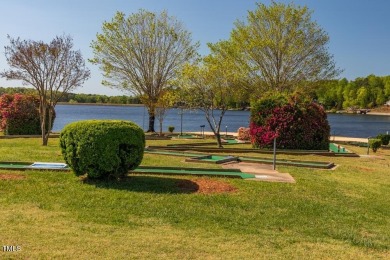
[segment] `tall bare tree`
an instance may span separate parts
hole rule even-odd
[[[46,146],[48,144],[49,134],[51,130],[54,110],[58,101],[64,94],[69,92],[80,86],[90,77],[90,70],[85,66],[85,62],[80,52],[72,50],[73,46],[73,39],[69,36],[63,36],[57,36],[49,43],[45,43],[41,41],[21,40],[20,38],[14,39],[9,36],[10,45],[5,47],[5,54],[7,62],[11,68],[7,71],[1,72],[0,76],[4,77],[8,80],[21,80],[24,85],[31,85],[36,89],[39,95],[40,103],[40,116],[42,135],[42,145]]]
[[[148,132],[154,132],[155,114],[156,104],[163,90],[169,86],[171,81],[175,79],[177,70],[186,62],[195,56],[198,44],[192,44],[190,33],[185,30],[182,24],[173,17],[168,16],[166,12],[156,14],[145,10],[140,10],[138,13],[132,14],[126,18],[124,13],[118,11],[111,22],[104,22],[102,28],[102,33],[97,35],[96,40],[92,42],[91,46],[94,52],[94,58],[91,62],[99,65],[106,79],[102,83],[107,86],[114,87],[144,97],[144,105],[147,107],[149,115],[149,123]]]

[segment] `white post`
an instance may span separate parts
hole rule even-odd
[[[183,108],[181,108],[181,114],[180,112],[181,118],[181,137],[183,134],[183,130],[182,132],[183,124]]]
[[[274,139],[273,154],[273,170],[276,170],[276,136]]]

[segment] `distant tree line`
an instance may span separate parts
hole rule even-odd
[[[121,96],[111,96],[95,94],[90,94],[64,93],[64,95],[60,98],[59,102],[76,103],[82,103],[105,104],[141,104],[140,97],[128,96],[123,95]],[[36,90],[31,88],[17,87],[7,87],[9,88],[0,87],[0,95],[5,94],[16,94],[16,93],[32,95],[36,94]]]
[[[373,75],[365,77],[360,77],[349,81],[344,78],[340,80],[332,80],[320,82],[312,94],[317,100],[321,104],[328,110],[339,110],[351,108],[373,108],[384,105],[390,98],[390,75],[381,77]],[[89,94],[65,93],[59,102],[78,103],[107,104],[142,104],[141,99],[137,96],[111,96],[95,94]],[[249,97],[240,97],[228,96],[228,108],[244,108],[250,105]],[[18,93],[31,95],[35,94],[35,89],[22,87],[7,87],[9,88],[0,87],[0,95],[5,94],[13,94]]]
[[[346,79],[326,81],[321,83],[316,90],[315,94],[319,102],[328,110],[334,109],[338,110],[352,108],[373,108],[384,105],[390,98],[390,76],[378,77],[380,76],[370,75],[364,78],[356,78],[355,80],[349,81]]]

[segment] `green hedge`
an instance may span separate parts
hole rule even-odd
[[[60,135],[60,145],[65,161],[77,176],[88,174],[88,178],[99,179],[111,177],[120,178],[124,176],[128,171],[134,169],[139,166],[143,158],[145,143],[145,136],[143,131],[139,126],[132,122],[128,121],[106,120],[88,120],[84,121],[80,121],[69,124],[64,128]]]
[[[390,135],[388,134],[379,134],[376,138],[381,140],[383,146],[384,145],[388,145],[390,141]]]
[[[377,138],[373,139],[369,139],[369,145],[372,149],[374,153],[375,152],[381,147],[382,141],[381,139],[376,139]]]

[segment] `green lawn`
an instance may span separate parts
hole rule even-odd
[[[390,252],[390,150],[380,149],[374,158],[338,158],[314,156],[298,156],[300,160],[332,161],[339,165],[335,170],[322,170],[288,167],[278,167],[279,172],[289,172],[296,180],[295,184],[246,181],[238,179],[219,179],[236,187],[238,192],[208,195],[196,193],[183,193],[176,185],[181,180],[194,180],[189,176],[133,175],[122,182],[83,182],[71,173],[44,171],[0,171],[2,175],[22,175],[24,179],[0,179],[0,247],[7,245],[21,246],[21,252],[0,252],[0,259],[75,259],[284,259],[389,259]],[[51,139],[48,147],[41,147],[39,139],[0,139],[0,161],[40,161],[63,162],[57,139]],[[146,154],[142,165],[206,167],[202,164],[184,162],[184,157]],[[366,148],[347,146],[345,147],[359,154],[366,154]],[[164,145],[173,141],[148,141],[146,145]],[[207,168],[220,165],[207,164]]]

